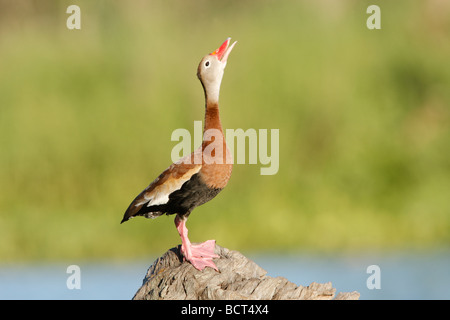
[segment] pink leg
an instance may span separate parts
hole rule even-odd
[[[196,269],[201,270],[208,266],[218,271],[217,267],[212,260],[214,258],[219,258],[219,256],[214,253],[215,244],[215,240],[209,240],[205,242],[198,244],[192,245],[188,237],[188,230],[186,226],[186,219],[181,218],[177,215],[175,218],[175,224],[178,231],[180,235],[182,243],[181,248],[181,252],[184,256],[186,260],[190,262]]]

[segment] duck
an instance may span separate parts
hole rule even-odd
[[[190,262],[194,268],[201,271],[208,267],[219,271],[213,260],[220,258],[215,252],[215,240],[210,240],[200,243],[191,243],[186,225],[189,216],[195,208],[215,198],[227,185],[232,173],[233,161],[230,151],[226,145],[219,113],[219,96],[221,84],[228,58],[237,41],[230,45],[231,38],[227,38],[219,48],[203,57],[200,62],[197,69],[197,76],[203,88],[205,101],[205,110],[203,136],[202,144],[193,152],[173,163],[145,188],[131,203],[124,214],[121,224],[136,216],[154,219],[162,215],[175,215],[174,222],[181,239],[181,246],[180,250],[184,260]]]

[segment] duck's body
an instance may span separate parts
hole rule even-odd
[[[182,241],[182,246],[181,250],[186,259],[192,263],[194,267],[200,270],[207,266],[217,269],[212,259],[218,257],[214,252],[215,240],[210,240],[198,245],[192,245],[187,236],[186,221],[192,210],[214,198],[227,184],[232,172],[232,165],[231,156],[225,141],[219,115],[219,108],[218,101],[221,81],[228,56],[234,45],[228,47],[230,39],[227,39],[220,48],[211,54],[204,57],[200,63],[197,73],[205,92],[205,119],[203,144],[191,154],[174,163],[163,172],[146,188],[132,202],[125,213],[121,223],[126,221],[135,216],[144,216],[148,218],[155,218],[163,214],[176,214],[175,223]]]

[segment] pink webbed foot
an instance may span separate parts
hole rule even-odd
[[[210,267],[217,271],[219,270],[212,260],[212,259],[220,257],[214,253],[215,245],[215,240],[209,240],[199,244],[192,244],[187,248],[183,243],[181,250],[182,253],[187,261],[188,261],[197,269],[201,271],[206,267]]]
[[[212,259],[220,257],[214,253],[215,245],[215,240],[209,240],[202,243],[192,245],[188,237],[188,231],[186,227],[186,218],[182,218],[177,215],[175,218],[175,224],[178,231],[180,235],[182,243],[181,248],[181,252],[187,261],[188,261],[197,269],[201,271],[206,267],[210,267],[217,271],[218,269],[212,260]]]

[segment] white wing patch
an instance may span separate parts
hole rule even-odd
[[[159,205],[166,204],[169,200],[169,194],[168,194],[161,192],[157,192],[151,197],[150,197],[148,202],[147,207],[149,207],[152,205]],[[181,189],[181,186],[180,187]]]
[[[135,205],[139,206],[148,202],[147,207],[155,205],[162,205],[168,203],[170,194],[177,190],[181,189],[182,185],[187,181],[195,174],[200,171],[202,165],[198,165],[187,171],[183,176],[176,178],[170,178],[160,185],[154,188],[152,192],[148,195],[144,195],[144,199]]]

